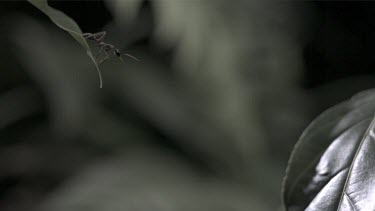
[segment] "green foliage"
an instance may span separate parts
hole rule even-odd
[[[100,81],[100,88],[102,88],[102,78],[100,70],[97,63],[87,42],[85,38],[83,38],[81,29],[80,28],[75,21],[68,16],[62,12],[53,8],[48,5],[47,0],[28,0],[31,4],[38,8],[41,11],[47,15],[57,26],[66,31],[80,44],[86,49],[87,54],[91,59],[95,65],[95,66],[97,70]]]
[[[375,183],[373,178],[375,174],[375,160],[374,156],[375,148],[374,140],[375,128],[374,118],[375,108],[375,93],[373,89],[356,95],[348,101],[340,104],[326,111],[310,124],[299,140],[292,154],[284,181],[283,186],[283,201],[286,209],[295,211],[302,210],[318,210],[322,211],[337,210],[372,210],[375,204],[374,200],[374,195]]]

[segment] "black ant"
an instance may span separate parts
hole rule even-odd
[[[100,64],[105,61],[109,58],[109,56],[108,52],[112,50],[114,54],[115,55],[123,62],[122,57],[121,59],[121,54],[120,50],[114,47],[115,46],[104,42],[103,41],[106,35],[106,31],[101,31],[103,32],[93,33],[95,34],[89,33],[83,33],[82,35],[85,39],[89,40],[93,40],[96,41],[96,45],[101,48],[100,49],[99,53],[96,56],[97,59],[103,51],[106,55],[106,57],[100,60],[99,63]],[[138,59],[131,55],[125,53],[124,55],[129,57],[137,61],[139,61]]]

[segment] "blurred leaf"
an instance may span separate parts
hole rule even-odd
[[[173,82],[174,87],[168,90],[155,89],[141,96],[141,88],[124,90],[123,93],[128,92],[138,93],[136,97],[126,102],[139,100],[136,107],[152,121],[158,119],[157,126],[168,134],[178,135],[174,141],[180,146],[199,155],[210,155],[214,168],[221,172],[232,175],[255,184],[259,184],[258,189],[262,192],[267,203],[278,203],[280,189],[278,185],[270,182],[263,184],[264,180],[280,183],[283,174],[282,159],[277,158],[281,153],[286,160],[294,141],[308,122],[305,118],[309,112],[308,100],[299,92],[298,84],[302,67],[301,50],[296,37],[303,29],[295,27],[301,18],[295,13],[296,7],[288,7],[289,4],[276,4],[272,1],[253,1],[239,0],[232,4],[219,0],[176,1],[172,0],[163,0],[153,1],[147,4],[140,0],[123,1],[119,0],[107,0],[114,13],[116,23],[125,24],[129,18],[134,18],[136,25],[140,24],[147,16],[143,14],[150,9],[152,13],[150,34],[155,44],[163,49],[173,49],[173,62],[167,71],[156,71],[165,67],[150,63],[144,72],[152,72],[163,78],[162,73],[173,71],[173,78],[165,76],[165,80]],[[164,96],[176,90],[182,90],[175,99],[182,98],[185,109],[174,103],[172,107],[160,106],[166,100],[159,100],[155,92],[160,90],[159,95]],[[173,113],[178,109],[184,112],[180,116]],[[156,103],[146,103],[153,97]],[[142,79],[141,85],[145,87],[147,83]],[[123,11],[139,10],[124,14]],[[298,12],[302,11],[302,7],[298,7]],[[152,108],[144,108],[152,104]],[[137,74],[141,71],[137,67]]]
[[[295,140],[308,122],[305,119],[308,107],[306,98],[298,92],[298,82],[302,68],[301,52],[297,43],[296,34],[303,30],[293,26],[301,19],[296,17],[295,7],[288,7],[289,4],[275,4],[270,1],[254,1],[238,0],[233,5],[221,0],[214,1],[208,0],[186,1],[160,0],[151,2],[153,18],[152,36],[157,44],[163,48],[173,48],[173,79],[166,79],[174,82],[178,89],[186,91],[181,95],[186,101],[185,105],[194,109],[206,121],[196,120],[223,133],[227,137],[209,140],[196,138],[189,140],[189,145],[196,145],[200,153],[204,150],[204,154],[216,154],[217,160],[223,160],[236,170],[235,174],[240,175],[249,180],[253,180],[254,174],[258,174],[259,170],[253,172],[253,167],[266,165],[267,156],[275,157],[274,151],[278,153],[285,152],[295,143],[289,140]],[[115,19],[126,19],[135,15],[139,20],[143,20],[144,5],[141,0],[135,1],[107,0],[114,11]],[[119,8],[124,8],[137,10],[124,15]],[[149,64],[149,72],[156,72],[155,64]],[[175,129],[178,124],[174,124],[170,128]],[[181,124],[186,123],[176,118]],[[218,148],[218,145],[229,147]],[[207,129],[207,133],[215,133]],[[219,156],[229,154],[234,156]],[[274,190],[278,195],[280,190]],[[280,178],[283,173],[279,171]],[[125,20],[119,22],[125,24]],[[263,173],[259,178],[263,179]],[[303,9],[298,7],[299,12]],[[255,163],[254,157],[258,158]],[[160,112],[155,109],[155,113]],[[271,135],[268,131],[273,131]]]
[[[104,162],[94,164],[63,186],[48,198],[39,210],[70,211],[80,211],[84,210],[97,211],[132,211],[136,210],[141,211],[224,211],[232,210],[241,211],[255,210],[260,211],[270,210],[256,195],[247,189],[248,187],[204,174],[191,165],[172,153],[152,147],[153,149],[140,149],[125,152],[123,156],[113,158]]]
[[[142,1],[138,0],[127,0],[125,1],[127,2],[114,0],[114,1],[111,0],[109,4],[108,5],[112,11],[114,15],[115,18],[117,18],[117,20],[121,22],[128,23],[132,22],[136,16],[141,6]]]
[[[95,98],[93,94],[95,91],[90,84],[91,80],[86,80],[93,76],[88,71],[90,62],[84,60],[86,56],[79,51],[80,46],[76,45],[74,41],[68,39],[69,37],[62,35],[58,29],[54,31],[33,20],[32,18],[23,18],[14,23],[15,27],[11,30],[13,42],[20,59],[30,75],[42,89],[43,93],[46,97],[48,103],[50,115],[56,127],[60,129],[64,134],[69,135],[74,134],[80,130],[89,109],[92,105]],[[28,33],[28,36],[23,36]],[[33,39],[33,42],[28,41]]]
[[[62,12],[53,8],[48,5],[47,0],[27,0],[36,7],[47,15],[57,26],[66,31],[83,46],[86,50],[87,54],[91,59],[95,65],[96,68],[99,76],[100,82],[100,89],[102,86],[102,78],[100,70],[96,61],[92,54],[91,50],[85,38],[83,38],[81,29],[79,27],[75,21]]]
[[[292,153],[283,186],[283,200],[285,207],[290,210],[372,210],[375,205],[374,199],[375,193],[375,183],[373,177],[375,174],[375,159],[373,155],[375,152],[374,136],[375,128],[375,119],[373,118],[375,110],[375,90],[370,90],[356,95],[348,101],[340,104],[330,109],[322,114],[310,124],[301,137]]]
[[[197,145],[200,150],[207,148],[218,155],[233,151],[232,157],[226,156],[217,156],[230,163],[241,171],[247,171],[253,156],[262,156],[264,148],[262,129],[255,111],[256,103],[254,93],[247,89],[248,83],[244,79],[238,64],[242,62],[243,55],[248,54],[243,46],[243,39],[248,38],[245,27],[240,23],[236,25],[230,23],[241,17],[226,17],[220,12],[225,6],[219,1],[178,1],[162,0],[152,2],[156,22],[153,37],[161,44],[166,47],[177,44],[174,59],[177,90],[187,90],[183,98],[188,99],[187,106],[193,108],[204,117],[208,127],[212,126],[227,136],[226,138],[208,140],[208,138],[190,140],[191,145]],[[140,8],[140,0],[125,1],[111,0],[112,6],[118,19],[130,18],[138,12],[134,11],[125,16],[120,13],[118,8],[127,8],[127,10],[136,10]],[[234,8],[227,9],[243,9],[244,2],[238,2]],[[171,128],[176,131],[178,124],[173,124]],[[212,147],[211,143],[217,146],[229,146],[221,148]],[[150,64],[149,68],[155,72],[155,66]],[[191,133],[188,126],[186,133]],[[205,154],[211,153],[206,150]]]
[[[30,87],[18,87],[1,94],[0,97],[0,116],[2,117],[0,120],[0,130],[18,121],[28,117],[42,110],[42,104],[38,95],[35,90]]]

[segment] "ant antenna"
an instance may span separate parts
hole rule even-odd
[[[123,62],[124,62],[121,56],[122,55],[119,49],[115,49],[114,52],[115,55]],[[139,62],[140,60],[133,56],[129,54],[126,53],[122,54],[128,57],[133,59],[134,60]]]

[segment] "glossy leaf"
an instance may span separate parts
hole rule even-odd
[[[305,131],[296,145],[292,153],[284,180],[282,193],[284,206],[288,210],[314,210],[318,211],[331,210],[375,210],[375,204],[375,124],[374,116],[375,108],[375,90],[370,90],[356,95],[346,102],[340,104],[330,109],[322,114],[315,120],[310,125]]]
[[[57,26],[66,31],[79,43],[86,49],[87,54],[91,59],[95,65],[96,68],[99,76],[100,82],[100,89],[102,86],[102,78],[100,70],[97,63],[85,38],[83,38],[81,29],[79,27],[75,21],[65,14],[64,13],[49,6],[47,0],[28,0],[31,4],[38,8],[41,11],[47,15]]]

